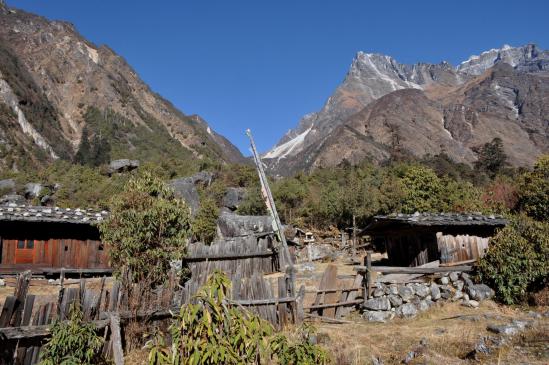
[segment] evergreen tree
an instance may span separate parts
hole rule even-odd
[[[500,138],[496,137],[492,141],[485,144],[480,150],[478,159],[475,164],[475,167],[477,170],[485,173],[492,178],[493,178],[506,167],[507,163],[507,156],[504,151],[503,147],[503,143]]]
[[[91,147],[89,139],[89,132],[87,126],[82,131],[81,139],[78,150],[74,157],[74,162],[83,165],[88,165],[90,160],[91,152]]]

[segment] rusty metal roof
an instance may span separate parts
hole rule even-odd
[[[11,203],[12,204],[0,205],[0,221],[40,222],[60,223],[83,224],[94,225],[100,222],[108,216],[108,211],[98,211],[90,209],[84,209],[78,208],[74,209],[68,208],[19,205]]]
[[[500,215],[484,215],[480,213],[421,213],[417,212],[413,214],[396,214],[375,216],[372,222],[366,228],[361,231],[361,235],[389,229],[394,229],[410,227],[433,227],[466,226],[483,226],[502,227],[507,225],[508,221]]]

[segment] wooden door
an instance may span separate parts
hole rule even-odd
[[[29,239],[31,240],[17,240],[15,251],[15,264],[30,264],[34,263],[35,250],[36,250],[35,240]]]

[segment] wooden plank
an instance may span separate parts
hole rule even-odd
[[[300,325],[303,321],[305,317],[304,308],[303,306],[305,294],[305,286],[301,285],[296,298],[296,314],[295,323],[296,325]]]
[[[398,267],[376,266],[372,266],[370,271],[384,273],[407,274],[429,274],[450,272],[459,271],[471,271],[473,266],[466,266],[444,267],[429,268],[421,267]],[[359,272],[363,272],[367,271],[367,266],[355,266],[354,270]]]
[[[214,255],[216,254],[206,255],[196,255],[185,257],[182,260],[185,262],[199,261],[218,260],[233,260],[253,258],[260,257],[266,257],[273,256],[273,252],[270,250],[265,250],[267,251],[262,251],[254,253],[244,253],[226,254],[222,254]]]
[[[351,324],[355,322],[345,320],[337,319],[332,318],[308,313],[309,314],[305,314],[306,317],[317,319],[325,321],[329,323],[346,324]]]
[[[338,307],[337,311],[336,312],[336,318],[340,318],[347,315],[353,310],[349,307],[345,306],[343,307]],[[352,291],[349,291],[345,301],[352,301],[356,300],[356,299],[359,294],[359,292],[355,290],[350,290]],[[359,286],[362,283],[364,279],[363,275],[359,274],[357,274],[352,285],[355,287]],[[364,291],[362,295],[366,296]],[[359,287],[359,291],[361,289],[363,289]]]
[[[365,265],[367,269],[366,274],[366,285],[364,289],[364,301],[366,302],[367,299],[371,298],[372,280],[371,261],[372,263],[371,257],[371,253],[369,250],[365,259]]]
[[[278,277],[278,303],[279,303],[277,307],[278,315],[279,320],[278,320],[280,328],[284,328],[287,324],[288,320],[287,316],[288,312],[288,306],[280,301],[283,297],[287,294],[286,281],[284,277]]]
[[[326,273],[327,277],[326,284],[327,287],[334,287],[338,285],[337,274],[337,266],[331,264],[327,266]],[[340,292],[329,292],[325,294],[325,298],[324,303],[327,304],[334,304],[338,302],[340,296]],[[335,307],[329,306],[323,311],[323,315],[327,317],[334,318],[336,313]]]
[[[477,262],[478,259],[476,258],[474,259],[472,259],[463,261],[455,262],[442,263],[441,262],[440,267],[452,267],[464,265],[473,263]],[[452,270],[455,271],[455,270],[456,269]]]
[[[110,314],[110,326],[112,339],[113,358],[115,365],[124,365],[124,356],[122,347],[122,343],[120,327],[120,317],[116,314]]]
[[[0,316],[0,328],[4,327],[8,327],[14,311],[16,303],[16,299],[15,296],[9,296],[5,299]]]
[[[14,292],[14,296],[16,299],[15,307],[10,322],[9,322],[11,326],[19,326],[21,322],[25,302],[30,280],[32,275],[30,271],[25,271],[19,275],[17,283]]]

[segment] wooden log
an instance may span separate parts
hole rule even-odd
[[[399,267],[377,266],[372,266],[370,271],[384,273],[407,274],[429,274],[451,272],[457,272],[455,271],[463,272],[472,270],[472,266],[465,266],[443,267],[430,268],[420,267]],[[365,266],[355,266],[353,270],[360,272],[367,272],[368,268]]]
[[[216,260],[233,260],[253,258],[260,257],[266,257],[273,256],[274,252],[270,250],[267,250],[254,253],[243,253],[227,254],[223,254],[195,255],[183,258],[182,260],[185,262],[201,261]]]
[[[325,275],[327,275],[326,286],[330,288],[336,287],[338,285],[337,274],[337,266],[330,264],[326,269]],[[340,292],[329,292],[325,294],[325,298],[324,303],[329,304],[333,304],[337,303],[340,297]],[[328,317],[334,318],[336,310],[335,311],[335,306],[329,306],[323,311],[322,315]]]
[[[354,305],[363,303],[363,299],[359,299],[357,300],[335,303],[330,303],[317,305],[307,306],[309,307],[304,307],[304,309],[315,309],[334,308],[340,306]]]
[[[21,322],[25,302],[30,280],[32,275],[30,271],[25,271],[19,275],[18,279],[17,284],[14,291],[14,296],[16,300],[14,309],[12,315],[11,319],[8,323],[12,326],[19,326]]]
[[[110,316],[109,323],[111,331],[112,341],[113,358],[115,365],[124,365],[124,356],[122,346],[122,341],[120,327],[120,317],[116,314],[111,314]]]
[[[457,262],[441,263],[440,266],[441,267],[452,267],[464,265],[473,263],[477,262],[478,259],[476,257],[475,259],[471,259]],[[454,269],[453,271],[455,271]]]

